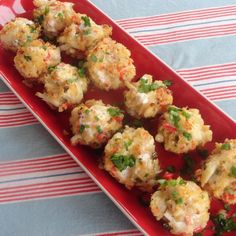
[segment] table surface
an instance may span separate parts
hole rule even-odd
[[[27,110],[15,96],[7,88],[0,79],[0,141],[1,145],[0,160],[0,192],[0,216],[1,228],[0,235],[9,236],[60,236],[91,235],[142,235],[76,164]],[[146,1],[142,0],[92,0],[98,7],[104,11],[132,35],[137,38],[142,35],[140,41],[175,70],[188,82],[233,118],[236,119],[236,56],[235,52],[236,44],[236,0],[150,0]],[[86,184],[82,182],[82,178],[87,180]]]

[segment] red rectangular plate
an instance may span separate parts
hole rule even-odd
[[[69,114],[63,115],[49,109],[48,106],[35,96],[33,91],[21,83],[22,78],[15,69],[13,63],[13,54],[5,51],[0,47],[0,75],[8,86],[58,142],[89,175],[122,211],[144,234],[166,236],[171,234],[163,228],[161,224],[157,222],[151,214],[149,209],[140,204],[139,193],[132,191],[132,194],[126,189],[118,183],[104,171],[98,168],[98,157],[102,154],[97,151],[93,151],[88,148],[79,146],[75,147],[71,146],[69,137],[64,135],[63,131],[68,129],[68,125],[65,125],[65,116]],[[236,125],[234,121],[220,110],[213,104],[195,90],[170,68],[163,62],[134,39],[106,15],[98,9],[93,4],[86,0],[82,0],[78,1],[74,0],[75,6],[75,10],[88,15],[99,24],[110,24],[113,28],[113,38],[119,42],[123,43],[126,47],[130,49],[137,69],[137,77],[141,76],[146,73],[154,75],[155,79],[167,80],[171,80],[173,83],[172,89],[174,98],[174,104],[178,106],[186,106],[199,109],[204,119],[206,124],[210,124],[214,134],[213,141],[221,142],[226,138],[236,138]],[[17,1],[2,0],[0,3],[0,18],[8,21],[18,15],[22,15],[31,18],[33,6],[32,1],[25,0]],[[168,164],[178,162],[181,157],[165,152],[161,147],[157,146],[162,167]],[[95,98],[102,98],[109,102],[114,102],[114,97],[113,93],[102,93],[97,92]],[[122,101],[122,95],[121,93],[118,100]],[[155,129],[151,131],[155,134]],[[211,235],[207,233],[204,235]]]

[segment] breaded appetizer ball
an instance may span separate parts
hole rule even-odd
[[[49,73],[42,77],[42,81],[44,81],[44,86],[45,88],[44,93],[37,93],[36,95],[41,98],[53,108],[58,108],[58,111],[61,112],[71,107],[80,103],[83,98],[83,94],[87,91],[87,87],[88,81],[85,76],[82,69],[81,71],[76,67],[63,63],[61,63],[55,67],[49,68]]]
[[[125,83],[129,90],[124,92],[124,96],[126,109],[129,114],[134,117],[139,118],[149,118],[154,117],[158,114],[162,113],[166,110],[167,106],[172,104],[173,100],[172,93],[167,87],[169,81],[153,81],[152,76],[145,74],[140,80],[134,83]]]
[[[58,39],[59,44],[62,51],[71,56],[77,58],[85,58],[87,50],[88,50],[93,47],[100,41],[104,38],[110,36],[112,32],[112,28],[107,25],[97,25],[92,19],[85,15],[77,14],[74,23],[67,27],[65,29]]]
[[[25,46],[20,47],[17,52],[17,54],[14,59],[15,66],[16,68],[22,76],[30,81],[35,82],[38,77],[47,72],[49,67],[55,66],[56,65],[60,63],[61,59],[60,52],[59,48],[58,48],[53,45],[49,43],[46,43],[41,40],[35,40],[31,42],[30,42]]]
[[[222,200],[226,203],[231,204],[236,204],[236,139],[228,140],[227,138],[224,143],[216,143],[216,146],[212,153],[208,158],[203,165],[202,169],[197,170],[197,175],[199,180],[202,187],[215,197]]]
[[[198,185],[191,181],[185,181],[179,177],[178,179],[168,180],[163,180],[159,189],[152,195],[151,200],[150,207],[153,214],[156,218],[158,220],[164,219],[168,224],[172,234],[179,234],[189,236],[200,229],[204,229],[209,219],[209,215],[210,201],[207,192],[202,190]]]
[[[104,166],[105,170],[109,172],[112,176],[122,184],[123,184],[129,189],[136,187],[144,191],[152,191],[153,187],[157,184],[157,176],[160,171],[159,163],[156,157],[155,147],[154,143],[154,139],[151,134],[143,128],[138,128],[136,129],[126,126],[123,132],[116,133],[109,141],[105,147],[104,156],[103,158],[104,162]]]
[[[112,135],[116,132],[122,127],[122,123],[124,116],[119,108],[110,105],[106,105],[100,100],[89,100],[73,109],[71,115],[70,119],[70,123],[72,128],[73,136],[71,140],[72,145],[80,144],[89,146],[93,148],[99,148],[106,144],[108,140],[112,137]]]
[[[18,48],[33,40],[38,38],[40,34],[40,31],[41,27],[37,25],[33,22],[32,21],[25,18],[18,17],[4,25],[4,26],[0,32],[0,42],[5,49],[15,52],[19,49]]]
[[[157,142],[164,143],[165,150],[173,152],[179,154],[188,152],[197,148],[198,147],[203,146],[208,142],[212,140],[212,132],[209,125],[204,125],[204,122],[200,114],[198,109],[179,108],[175,106],[170,106],[167,111],[161,116],[159,121],[158,132],[155,138]]]
[[[95,86],[103,90],[112,90],[124,87],[124,81],[131,81],[134,77],[136,73],[135,68],[133,64],[133,60],[130,58],[131,54],[129,50],[123,45],[115,41],[110,38],[107,38],[102,41],[98,43],[96,47],[91,50],[87,58],[88,62],[88,70],[90,78]]]
[[[73,9],[73,3],[67,2],[38,0],[34,1],[34,5],[38,8],[34,9],[33,15],[35,21],[42,25],[43,31],[46,36],[50,38],[58,37],[60,33],[68,26],[72,23],[76,13]]]

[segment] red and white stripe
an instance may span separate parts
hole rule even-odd
[[[188,82],[207,81],[211,79],[226,77],[236,76],[236,64],[235,62],[233,63],[221,64],[217,65],[213,65],[201,67],[187,69],[183,69],[177,70],[177,73],[184,77]]]
[[[42,177],[43,176],[56,175],[74,172],[81,172],[82,170],[74,160],[67,154],[61,154],[57,155],[39,158],[29,159],[31,160],[13,161],[0,163],[0,170],[1,168],[0,177],[0,182],[12,180],[16,180],[26,178]]]
[[[9,92],[0,92],[0,109],[8,109],[19,108],[23,108],[24,106],[21,102],[14,94],[15,93]]]
[[[143,234],[139,231],[135,229],[131,230],[119,231],[106,232],[97,234],[94,235],[99,236],[123,236],[127,235],[134,236],[142,236]]]
[[[174,29],[167,30],[167,32],[160,32],[160,31],[152,33],[140,33],[134,34],[134,37],[143,44],[147,46],[150,46],[170,43],[182,41],[191,40],[202,38],[216,37],[223,36],[232,35],[236,35],[236,23],[234,22],[229,24],[224,24],[214,23],[217,25],[207,25],[195,26],[191,28],[188,27],[184,28],[182,27],[178,29],[174,28]]]
[[[0,187],[0,204],[12,202],[27,201],[35,199],[50,198],[55,197],[59,197],[92,193],[101,191],[99,187],[92,181],[92,179],[87,176],[80,176],[76,177],[62,180],[56,180],[52,181],[48,180],[47,182],[28,184],[21,185],[19,181],[19,186],[7,187]]]
[[[225,64],[213,65],[207,66],[188,69],[182,69],[177,71],[177,73],[194,86],[194,85],[198,85],[199,91],[203,93],[207,98],[213,101],[231,99],[236,99],[236,63],[229,63]],[[204,85],[204,83],[209,83],[210,81],[211,85]],[[224,82],[227,80],[232,80],[232,82]]]
[[[171,13],[154,16],[141,17],[118,20],[117,19],[117,23],[125,29],[127,30],[131,29],[144,28],[151,26],[169,25],[170,24],[182,23],[194,20],[200,20],[202,21],[207,19],[208,20],[212,18],[216,18],[230,16],[235,16],[236,14],[236,5],[232,5],[230,6],[216,7],[204,9],[196,10],[184,11],[175,13]]]
[[[232,86],[226,86],[211,88],[204,89],[200,89],[200,93],[201,92],[209,99],[214,101],[221,100],[232,99],[236,99],[236,85]]]
[[[0,167],[1,171],[0,176],[0,204],[3,204],[12,202],[27,201],[36,199],[60,197],[92,193],[101,191],[97,185],[93,181],[68,154],[60,154],[58,155],[44,157],[25,160],[5,162],[0,162]],[[9,180],[15,180],[10,182]]]
[[[4,128],[20,126],[29,125],[38,123],[37,119],[26,109],[21,109],[19,110],[14,110],[4,111],[0,111],[0,128]]]

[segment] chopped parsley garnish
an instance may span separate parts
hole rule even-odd
[[[223,214],[221,213],[217,215],[212,217],[212,220],[215,226],[215,236],[223,236],[223,234],[227,232],[231,232],[235,230],[236,230],[236,224],[231,217],[227,217]]]
[[[27,24],[30,29],[30,33],[34,33],[36,30],[35,26],[30,24]]]
[[[46,6],[44,10],[44,15],[47,15],[49,12],[49,6]]]
[[[62,20],[64,20],[65,17],[63,13],[61,13],[61,12],[57,14],[57,17],[61,19]]]
[[[83,68],[79,68],[78,71],[79,77],[84,78],[86,73],[86,71],[84,67]]]
[[[93,62],[97,62],[98,60],[96,56],[95,55],[91,55],[91,59]]]
[[[144,79],[146,78],[141,78],[140,80],[140,84],[138,88],[138,92],[143,93],[147,93],[155,90],[160,87],[165,87],[164,83],[163,85],[159,85],[159,84],[155,82],[153,83],[148,83],[148,80]]]
[[[73,83],[77,81],[78,79],[79,78],[75,78],[71,79],[68,79],[67,82],[69,83]]]
[[[192,135],[189,133],[185,131],[183,131],[183,135],[188,141],[192,139]]]
[[[27,42],[32,42],[33,40],[31,36],[27,36]]]
[[[228,213],[231,209],[230,206],[228,204],[224,204],[224,208]]]
[[[49,72],[51,72],[56,69],[57,66],[49,66],[48,69]]]
[[[87,116],[90,112],[90,111],[91,110],[87,109],[84,111]]]
[[[111,117],[116,117],[120,115],[121,114],[121,110],[118,108],[109,107],[107,110],[107,111]]]
[[[85,28],[86,26],[91,27],[91,25],[90,18],[86,16],[82,16],[81,18],[84,22]]]
[[[89,127],[88,125],[82,125],[84,124],[80,125],[79,133],[82,134],[86,128],[90,128]]]
[[[191,116],[189,113],[183,110],[182,113],[183,116],[187,119],[189,119]]]
[[[99,134],[103,133],[101,126],[96,126],[96,128]]]
[[[236,166],[232,166],[230,170],[230,172],[229,176],[235,178],[236,178]]]
[[[130,145],[131,147],[132,141],[133,140],[128,140],[127,142],[124,142],[124,145],[127,152]]]
[[[132,155],[127,155],[117,154],[117,153],[111,156],[111,160],[116,167],[119,171],[122,171],[129,167],[133,167],[135,164],[135,157]]]
[[[181,178],[177,178],[179,179],[173,179],[169,180],[161,179],[157,181],[162,185],[160,186],[165,186],[174,187],[178,185],[183,185],[187,183]]]
[[[35,21],[40,24],[42,24],[44,20],[44,15],[39,15],[41,16],[37,17]]]
[[[204,159],[208,157],[209,155],[209,153],[207,149],[198,149],[197,151],[201,158],[202,157]]]
[[[181,109],[174,107],[169,107],[168,111],[170,120],[173,125],[177,128],[179,128],[179,124],[180,118],[179,111],[181,111]]]
[[[133,122],[133,124],[136,128],[141,127],[142,127],[142,121],[137,119],[136,118]]]
[[[31,61],[32,59],[32,57],[30,56],[24,55],[24,59],[27,61]]]
[[[84,32],[84,35],[88,35],[92,33],[92,31],[90,27],[88,30],[87,28]]]
[[[163,80],[165,81],[162,81],[165,86],[168,87],[172,85],[172,81],[168,80]]]
[[[166,170],[171,173],[174,173],[175,171],[175,167],[171,165],[167,167]]]
[[[230,150],[231,148],[230,143],[225,143],[221,145],[221,150]]]
[[[188,175],[192,175],[195,167],[195,163],[194,158],[193,160],[189,154],[185,154],[183,157],[184,162],[183,166],[181,170],[181,173],[185,175],[187,174]]]
[[[86,74],[85,61],[79,61],[78,66],[78,73],[81,78],[84,78]]]
[[[172,199],[174,200],[176,204],[182,204],[183,202],[183,200],[180,196],[179,198],[179,193],[177,191],[173,191],[171,194]]]

